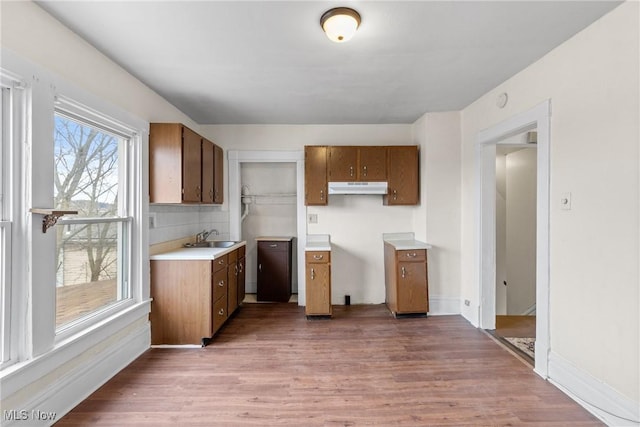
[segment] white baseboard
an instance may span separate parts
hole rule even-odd
[[[460,298],[451,297],[431,296],[429,299],[429,315],[460,315]]]
[[[549,365],[548,380],[570,397],[609,426],[640,426],[640,405],[623,395],[613,388],[576,367],[568,361],[555,353],[551,352],[549,356]]]
[[[126,338],[93,357],[85,363],[76,367],[69,373],[35,396],[21,408],[20,413],[26,418],[15,420],[9,420],[3,419],[2,425],[8,427],[15,425],[44,426],[49,426],[61,418],[148,349],[150,340],[150,327],[148,323],[130,334]],[[54,420],[39,419],[36,414],[55,414]]]

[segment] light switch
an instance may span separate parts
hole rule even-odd
[[[560,200],[560,205],[562,210],[571,210],[571,194],[572,193],[568,192],[567,193],[563,193]]]
[[[318,222],[318,215],[316,214],[308,214],[308,223],[311,224],[317,224]]]

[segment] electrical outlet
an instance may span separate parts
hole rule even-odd
[[[318,222],[318,215],[316,214],[308,214],[308,223],[311,224],[317,224]]]

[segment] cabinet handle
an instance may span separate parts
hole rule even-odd
[[[235,265],[235,276],[238,276],[239,272],[239,270],[238,265]]]
[[[223,261],[222,259],[218,261],[219,266],[220,265],[224,265],[224,259]]]
[[[363,169],[363,174],[365,178],[367,175],[367,166],[364,166]]]
[[[224,314],[224,309],[220,309],[218,313],[219,315],[223,316]]]
[[[219,287],[224,287],[224,280],[221,280],[218,284]]]
[[[407,257],[415,258],[417,255],[417,253],[413,252],[415,253],[409,253],[408,252]]]
[[[243,263],[240,263],[239,266],[239,272],[242,273],[243,271]]]
[[[258,266],[258,271],[261,272],[262,271],[262,267],[260,263]]]
[[[313,281],[315,278],[315,272],[314,268],[311,268],[310,276]]]
[[[278,245],[276,244],[270,244],[269,247],[273,248],[277,248]]]
[[[393,200],[397,200],[397,190],[393,190]]]
[[[313,257],[315,260],[319,260],[323,259],[323,255],[313,255]]]
[[[405,267],[401,267],[401,277],[404,278],[406,277],[406,271]]]
[[[324,190],[320,190],[320,200],[323,201],[324,201]]]
[[[354,175],[354,167],[352,166],[350,166],[350,177],[353,177]]]

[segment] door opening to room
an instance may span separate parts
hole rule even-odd
[[[537,167],[536,132],[530,131],[501,141],[496,144],[496,201],[495,214],[496,220],[495,289],[495,329],[490,332],[506,345],[533,364],[535,359],[536,315],[536,199]]]
[[[252,162],[243,162],[240,167],[241,201],[242,206],[240,221],[241,239],[247,241],[246,258],[246,294],[245,302],[297,302],[296,248],[297,224],[296,163]]]

